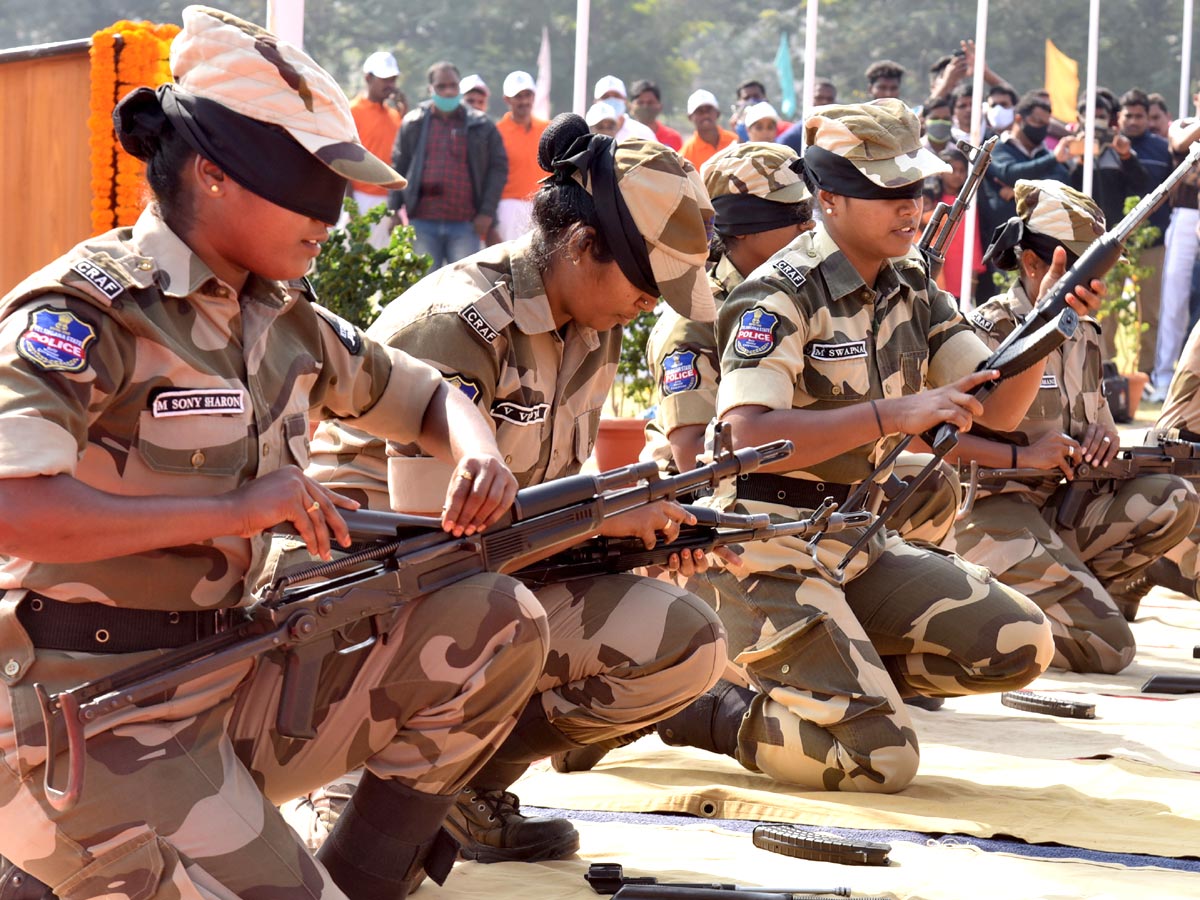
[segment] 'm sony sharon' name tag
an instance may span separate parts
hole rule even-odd
[[[193,389],[185,390],[164,391],[153,398],[152,413],[155,418],[190,415],[236,415],[244,412],[244,396],[242,390],[222,389]]]

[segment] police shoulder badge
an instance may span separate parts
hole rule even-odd
[[[677,349],[666,357],[663,362],[663,372],[661,389],[664,396],[697,389],[700,385],[700,375],[696,365],[697,353],[691,350]]]
[[[26,329],[18,337],[16,347],[18,354],[33,365],[45,371],[80,372],[86,368],[90,346],[96,338],[96,329],[70,311],[43,306],[31,311]]]
[[[777,341],[776,333],[779,317],[759,305],[742,314],[734,342],[734,348],[737,355],[746,358],[764,356],[773,350]]]
[[[450,386],[458,389],[473,402],[477,401],[482,393],[480,386],[477,382],[466,378],[457,373],[443,376],[445,380]]]

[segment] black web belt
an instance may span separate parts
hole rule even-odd
[[[738,476],[736,487],[738,499],[785,504],[793,507],[814,509],[820,506],[830,496],[840,505],[844,504],[854,486],[840,483],[814,481],[767,473],[750,473]]]
[[[17,617],[37,649],[95,653],[128,653],[180,647],[224,630],[229,615],[227,610],[175,612],[121,608],[93,602],[60,602],[31,592],[18,604]]]

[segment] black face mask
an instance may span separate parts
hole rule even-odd
[[[1035,147],[1041,144],[1044,140],[1048,132],[1048,125],[1034,126],[1023,124],[1021,129],[1027,140]]]

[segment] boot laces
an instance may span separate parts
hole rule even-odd
[[[488,821],[504,821],[513,816],[520,816],[520,801],[516,794],[502,790],[481,790],[468,788],[472,800],[479,812],[488,812]]]

